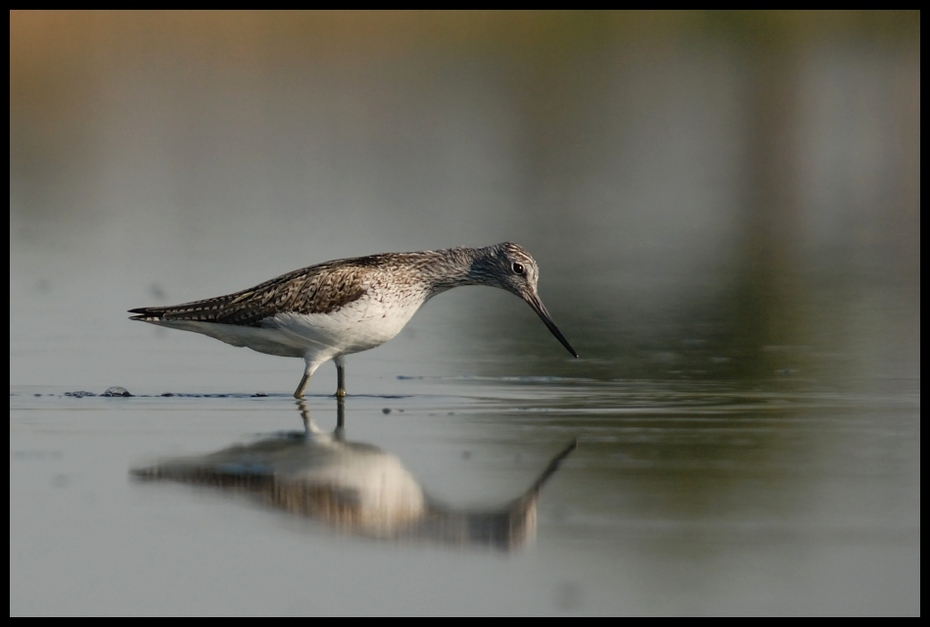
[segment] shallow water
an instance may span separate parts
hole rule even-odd
[[[806,40],[755,45],[674,13],[625,31],[611,20],[504,15],[506,30],[541,40],[436,38],[436,33],[485,32],[483,22],[462,30],[441,16],[417,15],[403,38],[358,16],[317,15],[323,46],[274,14],[251,16],[279,38],[220,37],[210,15],[11,15],[10,523],[11,614],[284,614],[753,614],[915,615],[920,613],[920,417],[919,32],[888,40],[795,25]],[[539,261],[541,299],[581,358],[573,360],[525,304],[498,289],[456,289],[429,302],[394,341],[346,360],[348,396],[340,414],[331,364],[314,374],[304,408],[291,397],[303,364],[128,320],[128,308],[177,303],[237,291],[298,267],[346,256],[508,241],[522,243]],[[377,31],[329,27],[340,19],[360,20]],[[110,386],[123,386],[132,396],[102,396]],[[194,20],[183,37],[172,20]]]
[[[13,605],[21,613],[90,613],[106,606],[111,613],[516,613],[900,613],[917,607],[919,595],[919,389],[897,383],[881,391],[850,393],[776,383],[768,390],[671,382],[510,379],[451,380],[431,377],[395,381],[396,396],[353,396],[346,400],[344,438],[398,462],[429,497],[459,511],[493,510],[520,496],[559,451],[576,438],[578,444],[541,490],[536,513],[511,545],[366,532],[348,523],[284,509],[246,490],[131,479],[130,469],[304,432],[298,404],[284,396],[71,397],[49,389],[13,388],[11,399],[11,563],[19,575],[10,586]],[[336,425],[336,400],[314,396],[308,403],[314,422],[327,435]]]

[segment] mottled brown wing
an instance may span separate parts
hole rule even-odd
[[[262,319],[284,312],[308,314],[315,313],[328,313],[360,298],[365,292],[365,288],[358,278],[363,269],[358,265],[344,261],[326,263],[294,271],[268,281],[252,288],[224,296],[167,307],[146,307],[129,310],[133,320],[180,320],[199,321],[248,326],[258,326]]]

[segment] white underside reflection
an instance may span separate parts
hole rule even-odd
[[[250,494],[269,506],[320,521],[344,533],[388,540],[417,540],[452,545],[475,545],[510,550],[523,545],[535,536],[537,500],[542,487],[576,446],[575,440],[555,455],[526,491],[504,505],[486,509],[459,509],[448,506],[430,497],[398,457],[370,444],[345,441],[344,436],[344,402],[338,401],[338,425],[333,433],[326,433],[315,425],[305,404],[298,402],[305,427],[305,431],[280,433],[249,444],[232,446],[207,455],[166,460],[157,464],[131,470],[132,475],[143,480],[165,480],[218,487],[224,490]]]

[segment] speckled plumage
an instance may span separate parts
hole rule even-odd
[[[508,290],[522,298],[534,309],[550,330],[573,355],[578,356],[548,315],[537,294],[538,267],[527,251],[517,244],[505,243],[479,249],[463,248],[405,253],[389,253],[331,261],[293,271],[249,289],[223,296],[169,307],[147,307],[130,310],[131,319],[205,334],[236,346],[245,346],[268,354],[304,358],[306,371],[294,395],[300,398],[308,380],[318,366],[331,358],[336,362],[339,378],[337,395],[345,395],[343,355],[374,348],[393,338],[425,302],[441,292],[461,285],[487,285]]]

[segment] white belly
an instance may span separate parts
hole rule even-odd
[[[312,314],[282,313],[264,319],[259,327],[179,320],[152,321],[158,325],[201,333],[235,346],[244,346],[260,352],[273,355],[305,358],[309,355],[326,355],[325,359],[372,349],[395,337],[419,308],[422,302],[386,304],[380,300],[364,297],[333,312]]]

